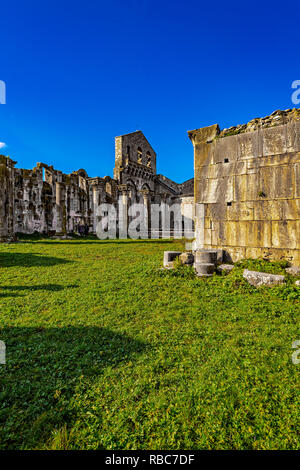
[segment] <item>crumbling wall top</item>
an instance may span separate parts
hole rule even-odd
[[[0,164],[4,165],[10,168],[13,168],[17,162],[12,160],[9,156],[1,155],[0,156]]]
[[[273,127],[280,125],[286,124],[290,122],[300,120],[300,109],[294,108],[292,109],[288,109],[284,111],[278,110],[274,111],[271,115],[261,118],[255,118],[246,124],[239,125],[224,129],[219,133],[218,138],[221,138],[248,132],[252,132],[261,129]]]
[[[300,108],[295,108],[291,109],[274,111],[271,115],[261,118],[254,118],[246,124],[241,124],[220,130],[219,125],[217,124],[210,126],[188,131],[188,135],[194,145],[199,144],[210,143],[216,139],[256,131],[260,129],[269,128],[290,123],[291,122],[300,120]]]

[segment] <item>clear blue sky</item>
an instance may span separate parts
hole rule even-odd
[[[39,161],[54,165],[58,169],[68,172],[84,167],[91,176],[112,175],[114,163],[114,136],[141,129],[158,154],[158,171],[179,182],[193,177],[193,148],[186,134],[188,130],[218,122],[223,128],[269,114],[276,109],[291,108],[291,82],[300,78],[299,57],[299,2],[283,1],[220,2],[145,0],[81,0],[12,0],[1,3],[0,20],[1,54],[0,80],[5,80],[7,87],[7,105],[0,105],[0,142],[5,142],[8,147],[0,150],[18,161],[18,167],[31,168]]]

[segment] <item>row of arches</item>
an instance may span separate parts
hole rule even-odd
[[[140,187],[142,188],[137,188],[135,183],[130,179],[126,181],[126,183],[130,190],[131,191],[136,195],[138,192],[146,190],[150,192],[150,188],[147,183],[145,183]]]

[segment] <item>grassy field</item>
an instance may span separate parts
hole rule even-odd
[[[256,267],[256,262],[244,263],[228,276],[215,276],[207,280],[195,279],[190,269],[177,269],[174,273],[160,270],[164,250],[179,248],[179,242],[163,241],[86,241],[25,240],[21,243],[0,245],[0,340],[5,341],[7,350],[7,365],[0,365],[0,448],[7,449],[299,449],[299,366],[292,363],[292,342],[300,338],[299,324],[300,302],[299,291],[289,281],[286,287],[257,289],[248,285],[242,278],[243,266]],[[279,273],[283,267],[261,262],[261,268]]]

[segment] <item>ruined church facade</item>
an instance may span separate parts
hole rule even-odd
[[[122,216],[128,218],[128,207],[134,202],[142,204],[148,209],[152,203],[164,203],[170,206],[175,203],[183,205],[188,202],[193,202],[193,179],[181,184],[176,183],[164,176],[156,174],[156,153],[140,130],[126,135],[115,137],[115,160],[114,177],[89,177],[87,172],[83,169],[67,174],[43,163],[38,163],[36,167],[31,170],[15,168],[16,162],[6,156],[0,155],[0,241],[13,240],[17,234],[30,234],[37,232],[42,234],[62,236],[76,232],[80,224],[88,227],[90,233],[95,233],[99,219],[99,213],[98,209],[101,204],[112,204],[118,210],[120,199],[123,205]]]

